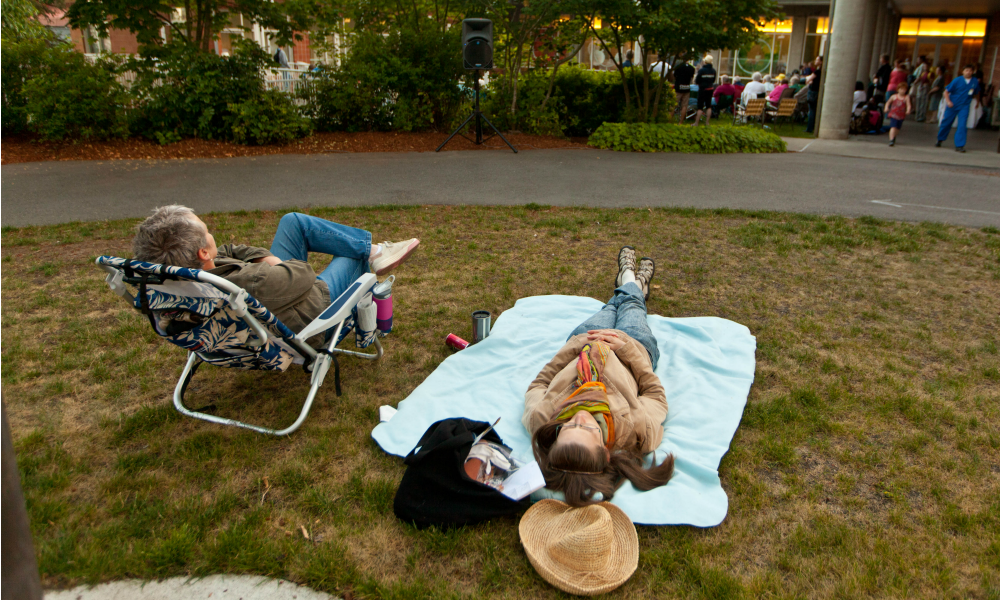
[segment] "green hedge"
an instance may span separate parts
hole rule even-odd
[[[459,28],[452,28],[444,32],[435,30],[418,31],[406,30],[392,32],[386,35],[370,32],[359,33],[352,40],[351,50],[339,69],[325,68],[308,74],[307,84],[298,90],[298,97],[304,101],[303,111],[318,131],[416,131],[445,128],[457,114],[462,102],[462,95],[458,83],[465,73],[462,69],[460,55],[454,50],[460,46]]]
[[[747,126],[740,127],[732,126],[695,127],[686,125],[632,123],[604,123],[589,139],[588,145],[598,148],[620,151],[703,153],[707,154],[730,153],[774,153],[787,151],[786,143],[776,134]]]
[[[242,41],[235,44],[231,56],[226,57],[198,51],[181,44],[164,46],[147,55],[130,59],[126,65],[137,73],[136,81],[130,91],[134,101],[132,131],[162,144],[193,137],[204,139],[230,140],[246,144],[260,144],[290,141],[308,134],[310,127],[288,96],[279,92],[267,92],[261,74],[264,68],[273,64],[269,55],[253,42]]]
[[[530,133],[579,137],[591,135],[606,121],[627,122],[640,120],[637,111],[635,98],[631,98],[631,106],[626,108],[620,72],[614,71],[595,71],[568,65],[559,68],[551,96],[545,107],[541,106],[549,89],[551,70],[534,69],[521,73],[518,82],[518,108],[515,118],[510,115],[511,96],[502,73],[494,76],[482,97],[483,108],[493,123],[502,129],[518,130]],[[661,93],[660,104],[656,121],[665,122],[670,120],[676,105],[676,98],[671,84],[665,84]],[[643,88],[642,69],[627,68],[625,72],[631,94],[641,93]],[[655,92],[659,77],[653,74],[650,80],[651,94]]]
[[[128,92],[115,79],[116,64],[112,61],[101,61],[93,65],[68,45],[55,41],[42,39],[13,43],[5,42],[2,48],[2,89],[3,103],[2,130],[4,134],[31,131],[48,140],[122,138],[129,136],[129,125],[125,107],[129,104]]]

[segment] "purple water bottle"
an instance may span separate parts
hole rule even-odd
[[[374,286],[373,292],[373,300],[377,308],[376,315],[376,325],[380,336],[384,336],[392,331],[393,312],[393,301],[391,293],[392,285],[394,281],[394,275],[390,275],[386,280]]]

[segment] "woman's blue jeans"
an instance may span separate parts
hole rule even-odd
[[[372,237],[370,232],[299,213],[288,213],[281,218],[270,250],[273,255],[283,260],[297,260],[308,261],[308,252],[318,252],[333,256],[330,263],[317,277],[327,283],[332,302],[358,278],[369,270],[368,259],[370,255]]]
[[[647,349],[654,371],[657,365],[659,354],[656,340],[648,324],[646,307],[641,288],[635,282],[629,282],[616,289],[613,296],[603,308],[583,322],[570,334],[570,338],[590,330],[605,329],[614,329],[622,331],[640,343]]]

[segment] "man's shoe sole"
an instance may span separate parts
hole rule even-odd
[[[413,245],[409,247],[405,253],[398,259],[394,262],[382,268],[375,272],[376,276],[381,276],[394,269],[407,260],[410,255],[418,248],[420,242],[418,239]]]

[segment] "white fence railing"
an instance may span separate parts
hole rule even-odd
[[[294,95],[306,84],[306,80],[303,80],[303,76],[308,72],[308,68],[292,68],[288,69],[278,68],[273,69],[266,69],[263,73],[265,89],[275,89],[290,95]]]

